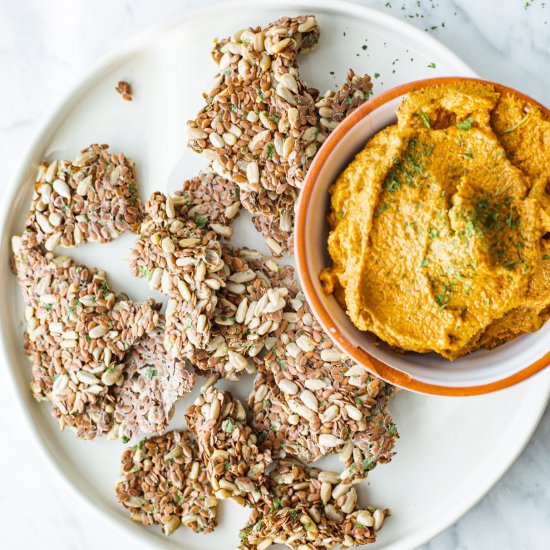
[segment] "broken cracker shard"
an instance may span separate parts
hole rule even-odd
[[[119,81],[116,86],[116,90],[119,95],[126,101],[132,101],[133,99],[132,94],[132,90],[131,86],[128,82],[124,81]]]
[[[148,332],[152,331],[159,321],[158,307],[152,299],[139,303],[130,301],[125,295],[113,292],[103,271],[78,264],[69,258],[44,251],[37,241],[37,234],[27,229],[22,236],[13,238],[14,257],[13,265],[26,304],[25,313],[26,324],[25,350],[32,362],[32,375],[31,390],[35,399],[51,401],[53,416],[58,419],[61,430],[67,425],[76,431],[77,436],[88,440],[102,434],[112,438],[118,437],[118,425],[114,416],[119,388],[125,381],[124,360],[129,349]]]
[[[35,232],[38,245],[44,245],[47,251],[53,251],[57,246],[72,247],[91,242],[108,243],[126,231],[135,229],[141,221],[141,209],[134,172],[134,163],[122,153],[113,153],[108,150],[108,146],[93,144],[79,153],[73,161],[55,160],[50,163],[44,162],[39,166],[30,208],[25,224],[26,228]]]
[[[298,54],[307,52],[317,43],[319,30],[315,16],[303,16],[295,18],[283,18],[263,29],[257,27],[244,30],[216,43],[212,56],[221,69],[204,94],[206,104],[194,120],[188,122],[189,147],[209,158],[213,170],[222,177],[239,185],[242,205],[251,212],[255,226],[266,237],[268,246],[277,257],[284,252],[292,253],[294,208],[306,172],[321,144],[342,119],[370,96],[372,87],[369,76],[358,77],[350,69],[347,80],[339,91],[322,94],[299,79]]]
[[[121,471],[122,479],[116,484],[116,496],[120,503],[130,511],[132,519],[144,525],[160,524],[165,535],[170,535],[181,526],[188,527],[198,533],[210,533],[217,525],[217,499],[210,483],[204,463],[196,442],[192,440],[190,432],[185,431],[170,431],[164,435],[142,440],[139,444],[124,451],[121,461]]]

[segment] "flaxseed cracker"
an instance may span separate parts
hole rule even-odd
[[[43,163],[39,168],[30,209],[25,226],[36,233],[38,243],[43,244],[48,251],[52,251],[56,246],[72,247],[89,242],[107,243],[128,230],[134,230],[140,222],[142,214],[134,172],[134,163],[123,154],[110,153],[107,145],[93,144],[79,153],[74,161],[55,160],[49,164]]]
[[[184,198],[189,207],[187,215],[192,218],[199,227],[206,227],[210,224],[219,224],[227,226],[238,216],[240,209],[239,187],[233,182],[218,175],[208,167],[193,178],[184,181],[181,189],[175,192],[175,196]]]
[[[318,40],[319,30],[314,16],[302,16],[294,18],[282,18],[264,29],[257,27],[241,31],[215,45],[212,55],[220,70],[204,95],[206,103],[195,120],[189,121],[189,144],[191,148],[213,160],[213,168],[217,173],[253,190],[267,189],[283,193],[288,184],[299,188],[309,161],[317,149],[313,139],[307,152],[302,143],[304,132],[316,127],[315,90],[311,90],[299,79],[296,56],[309,50]]]
[[[185,414],[188,427],[197,437],[202,459],[206,466],[210,482],[215,491],[215,495],[220,499],[231,498],[241,505],[258,503],[266,493],[265,485],[266,471],[271,462],[270,450],[262,451],[258,448],[256,436],[248,423],[246,411],[242,403],[229,392],[210,386],[203,389],[201,395]]]
[[[116,496],[120,503],[131,512],[132,519],[145,525],[161,524],[165,534],[169,535],[182,525],[189,527],[199,533],[210,533],[217,525],[216,513],[218,501],[207,478],[207,472],[201,460],[197,444],[191,439],[189,431],[172,431],[163,435],[142,440],[138,445],[126,449],[122,456],[122,478],[116,487]]]
[[[196,377],[186,369],[184,360],[170,356],[164,346],[164,319],[161,318],[157,326],[134,344],[125,357],[122,367],[123,382],[120,387],[115,387],[115,407],[114,418],[119,427],[119,437],[131,439],[142,434],[162,433],[166,428],[173,415],[175,402],[192,390]],[[113,377],[117,374],[118,367],[110,367]]]
[[[358,494],[353,484],[343,484],[336,472],[326,471],[308,467],[295,460],[280,460],[270,474],[268,479],[269,499],[258,503],[254,508],[247,525],[240,533],[242,543],[241,548],[249,549],[264,550],[273,544],[283,544],[290,548],[330,548],[340,543],[343,547],[356,546],[374,542],[376,535],[390,511],[370,506],[361,509],[358,505]]]
[[[310,463],[329,453],[342,451],[341,457],[346,467],[342,475],[345,479],[364,477],[378,463],[390,462],[398,432],[387,410],[389,398],[395,391],[394,387],[369,374],[366,369],[354,363],[337,349],[313,316],[299,286],[286,283],[289,290],[280,325],[273,334],[274,344],[254,359],[259,371],[249,401],[253,414],[253,426],[259,435],[262,446],[271,450],[273,455],[290,454]],[[294,277],[291,267],[285,276],[287,281]]]
[[[217,300],[216,292],[224,283],[224,275],[221,246],[216,230],[199,227],[188,215],[189,206],[184,197],[168,197],[158,192],[152,194],[145,206],[146,216],[139,229],[139,239],[130,255],[130,268],[134,276],[148,279],[150,287],[171,297],[166,313],[166,331],[165,346],[173,356],[184,357],[195,348],[204,349],[210,338],[210,324]]]
[[[253,415],[253,426],[258,434],[261,446],[270,449],[275,456],[295,456],[307,462],[313,462],[328,454],[341,451],[341,457],[345,467],[341,478],[348,480],[366,477],[368,472],[378,464],[391,461],[397,432],[387,409],[389,388],[383,387],[373,397],[368,391],[378,379],[369,381],[370,377],[365,369],[349,362],[323,363],[315,351],[310,353],[307,362],[303,365],[274,348],[275,355],[265,359],[265,368],[260,367],[249,402]]]
[[[152,330],[158,321],[158,307],[152,299],[142,303],[131,302],[124,294],[116,294],[110,287],[102,271],[77,264],[70,258],[43,251],[36,242],[36,234],[27,230],[23,235],[12,240],[14,255],[13,265],[26,303],[25,313],[26,327],[25,347],[33,365],[32,393],[36,399],[52,401],[52,412],[59,422],[61,428],[68,426],[76,430],[78,436],[87,439],[113,431],[115,424],[113,416],[115,400],[113,388],[121,378],[123,358],[132,345],[146,333]]]
[[[289,289],[294,284],[293,273],[288,266],[281,266],[274,261],[251,249],[235,249],[227,243],[222,243],[225,274],[225,284],[218,292],[218,301],[212,325],[212,337],[205,350],[197,350],[187,357],[198,370],[217,373],[225,378],[234,379],[243,372],[252,373],[256,371],[255,364],[251,359],[274,344],[273,334],[281,323]]]

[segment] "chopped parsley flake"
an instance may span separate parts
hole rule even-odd
[[[206,216],[199,216],[195,217],[195,222],[199,228],[205,228],[206,226],[209,222],[209,216],[205,215]]]
[[[145,372],[147,378],[151,379],[159,375],[159,371],[156,369],[149,367],[147,367],[146,372],[146,374]]]
[[[248,538],[249,535],[251,530],[251,527],[248,527],[239,532],[239,537],[242,539]]]
[[[397,436],[398,434],[398,432],[395,424],[394,423],[390,423],[387,427],[387,430],[389,434],[393,436]]]
[[[460,123],[456,125],[460,130],[467,131],[471,129],[472,127],[473,121],[473,117],[469,117],[465,119]]]
[[[226,433],[230,434],[232,433],[235,427],[235,425],[234,421],[230,418],[225,421],[223,429]]]
[[[431,128],[429,116],[426,113],[422,112],[421,112],[419,116],[420,116],[425,126],[430,129]]]
[[[140,277],[145,278],[148,280],[150,280],[152,276],[152,272],[149,269],[142,266],[137,266],[137,271]]]
[[[526,122],[529,117],[529,113],[528,113],[517,123],[516,124],[500,133],[500,135],[504,135],[510,133],[514,131],[524,123]]]
[[[263,520],[259,520],[254,526],[253,529],[256,531],[260,531],[263,525]]]
[[[392,168],[388,174],[383,184],[384,189],[392,193],[396,192],[405,184],[415,188],[419,186],[419,179],[424,177],[423,172],[425,165],[422,158],[430,155],[433,148],[428,146],[424,143],[419,153],[417,149],[418,138],[411,138],[408,144],[407,151],[405,155],[405,159],[396,159]]]
[[[375,464],[374,465],[376,458],[373,456],[370,457],[362,461],[361,466],[361,470],[364,472],[373,468]]]
[[[379,216],[389,208],[389,206],[387,203],[383,203],[380,208],[374,212],[374,217],[378,217]]]

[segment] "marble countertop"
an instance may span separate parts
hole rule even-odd
[[[41,120],[59,100],[71,84],[97,58],[142,28],[193,7],[213,3],[209,0],[50,0],[0,0],[0,196],[12,171],[13,161],[20,157]],[[550,2],[514,0],[463,0],[380,1],[362,0],[364,4],[394,15],[432,34],[452,49],[482,76],[520,88],[543,103],[550,104],[550,24]],[[14,398],[4,370],[0,368],[0,433],[4,434],[0,456],[0,505],[1,547],[6,550],[48,548],[60,550],[95,549],[111,550],[129,547],[129,540],[98,517],[91,522],[85,511],[74,505],[74,497],[48,477],[27,431],[20,432],[11,418]],[[516,550],[526,548],[522,532],[531,532],[529,550],[549,548],[550,535],[550,408],[522,456],[483,500],[452,527],[424,546],[422,550]]]

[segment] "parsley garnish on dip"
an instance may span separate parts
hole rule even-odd
[[[406,95],[397,113],[398,123],[377,133],[331,186],[330,234],[327,245],[334,265],[322,271],[321,280],[326,293],[333,292],[359,330],[370,331],[395,348],[420,352],[436,352],[451,360],[480,348],[492,348],[523,333],[535,331],[548,319],[550,308],[550,238],[550,203],[545,185],[550,179],[550,122],[540,108],[515,95],[498,93],[492,85],[467,81],[424,88]]]

